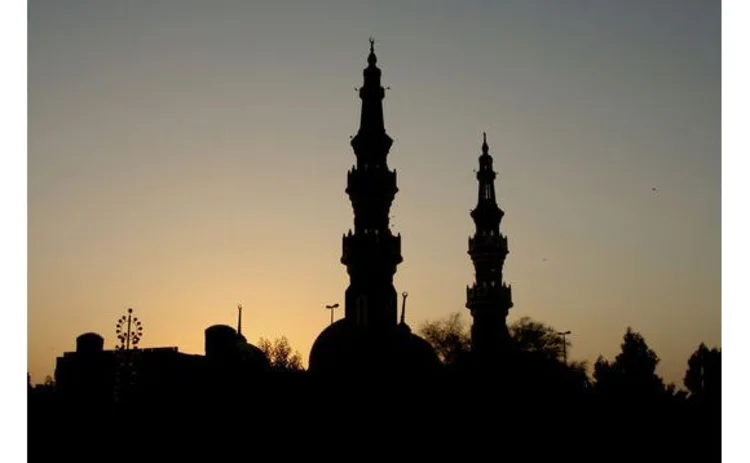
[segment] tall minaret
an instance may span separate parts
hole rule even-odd
[[[351,145],[356,156],[356,164],[347,174],[347,193],[352,204],[354,215],[354,231],[350,230],[343,238],[343,254],[340,261],[346,266],[351,281],[345,296],[345,318],[359,326],[375,332],[397,326],[397,296],[393,283],[396,267],[402,260],[400,235],[393,236],[389,226],[389,210],[398,189],[396,185],[396,172],[389,170],[386,159],[393,141],[385,132],[382,102],[385,92],[380,82],[381,71],[376,65],[377,59],[374,52],[374,41],[370,38],[370,50],[367,67],[363,70],[364,84],[359,90],[359,96],[362,101],[359,132],[351,139]]]
[[[479,157],[479,168],[477,172],[478,188],[478,204],[471,212],[476,228],[473,238],[469,238],[469,253],[475,268],[475,282],[471,287],[467,287],[467,301],[466,306],[471,312],[473,322],[471,331],[472,343],[472,352],[478,356],[491,356],[499,354],[507,347],[509,338],[506,320],[509,309],[513,306],[510,287],[503,282],[503,266],[508,250],[507,237],[501,234],[499,228],[504,212],[497,206],[494,183],[497,174],[493,170],[493,161],[490,155],[485,132],[483,136],[482,153]]]

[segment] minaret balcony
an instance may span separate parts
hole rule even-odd
[[[365,122],[365,124],[353,138],[350,143],[357,157],[361,156],[367,158],[382,157],[384,160],[393,143],[392,138],[381,128],[374,130],[366,123],[371,119],[368,117]]]
[[[487,284],[485,282],[482,284],[475,284],[467,288],[467,306],[496,306],[509,308],[513,306],[512,300],[511,287],[504,283],[497,285]]]
[[[483,184],[489,184],[493,182],[496,178],[497,173],[492,170],[492,164],[490,160],[487,164],[480,164],[480,169],[476,172],[476,177],[479,182]]]
[[[347,183],[346,192],[352,197],[360,197],[365,198],[374,196],[389,198],[391,202],[397,190],[397,175],[395,170],[393,171],[388,170],[384,163],[372,163],[364,162],[359,169],[356,165],[351,170],[347,172]]]
[[[494,232],[486,232],[476,234],[475,236],[469,238],[468,243],[469,254],[480,254],[484,253],[491,254],[508,254],[508,244],[507,237],[501,234],[494,234]]]
[[[480,229],[489,229],[499,225],[504,215],[504,211],[501,210],[494,201],[479,200],[476,207],[470,212],[470,215]]]
[[[376,230],[366,230],[363,233],[344,236],[342,242],[342,255],[341,262],[347,265],[360,263],[367,266],[369,263],[384,262],[388,262],[392,264],[397,264],[402,261],[401,250],[401,238],[400,234],[393,236],[390,232],[382,233]]]

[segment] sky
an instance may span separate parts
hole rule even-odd
[[[495,186],[510,250],[504,269],[515,299],[508,322],[527,316],[571,333],[569,359],[594,362],[599,355],[613,359],[628,325],[641,334],[662,359],[657,372],[681,386],[688,358],[700,343],[721,347],[721,12],[719,2],[682,0],[609,2],[578,1],[354,2],[129,1],[125,2],[31,0],[28,9],[28,367],[34,383],[53,373],[56,356],[75,349],[76,335],[98,331],[113,348],[117,319],[131,306],[144,325],[143,347],[176,346],[185,353],[203,353],[203,330],[213,324],[236,324],[238,302],[243,305],[243,332],[251,342],[285,335],[306,360],[315,337],[331,322],[325,304],[342,303],[349,278],[341,261],[341,236],[354,226],[351,205],[345,193],[346,172],[356,161],[348,140],[358,129],[360,101],[354,88],[361,85],[371,35],[383,74],[385,125],[394,142],[387,163],[398,171],[398,191],[392,207],[392,229],[402,235],[403,262],[395,275],[396,290],[409,292],[407,320],[413,328],[459,311],[470,324],[465,298],[474,271],[466,249],[474,227],[469,214],[477,199],[476,167],[485,130],[498,177]]]

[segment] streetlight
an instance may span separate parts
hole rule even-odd
[[[340,306],[338,305],[340,304],[336,303],[332,305],[326,305],[325,308],[331,311],[331,324],[335,323],[334,322],[334,310]]]
[[[119,350],[130,351],[132,347],[134,350],[142,337],[143,330],[142,325],[138,318],[132,315],[133,309],[129,307],[127,318],[123,315],[118,321],[116,327],[116,335],[121,344],[116,348]]]
[[[116,354],[117,362],[116,364],[114,398],[116,403],[120,401],[120,396],[123,392],[127,393],[132,385],[136,374],[134,364],[134,355],[138,350],[138,345],[143,335],[143,327],[141,322],[137,317],[133,315],[133,309],[128,307],[127,316],[124,315],[119,318],[116,325],[116,333],[119,343],[116,347]]]
[[[567,364],[567,347],[566,336],[571,334],[571,331],[567,330],[569,331],[561,332],[556,333],[563,338],[563,344],[564,364],[568,365]]]

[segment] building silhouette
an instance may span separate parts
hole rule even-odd
[[[76,338],[76,351],[66,352],[56,360],[55,387],[61,398],[67,403],[76,408],[105,410],[134,398],[143,403],[157,403],[163,405],[169,402],[177,402],[185,394],[193,394],[197,391],[225,390],[232,385],[244,385],[265,375],[270,369],[269,359],[259,348],[247,342],[244,337],[229,325],[212,325],[205,329],[205,356],[179,352],[178,347],[164,347],[104,350],[104,337],[96,333],[84,333]]]
[[[393,140],[386,132],[383,114],[383,102],[385,91],[381,84],[381,71],[377,66],[374,43],[371,38],[367,67],[363,70],[364,82],[358,93],[362,102],[359,132],[350,140],[357,162],[348,173],[346,191],[352,204],[354,215],[354,229],[343,236],[343,252],[340,262],[346,266],[350,282],[345,294],[345,317],[332,324],[321,333],[312,346],[309,362],[311,372],[343,373],[348,372],[414,372],[438,367],[439,361],[433,349],[426,341],[412,333],[405,320],[398,321],[397,294],[392,281],[398,264],[402,262],[400,234],[393,235],[389,223],[389,210],[398,190],[396,171],[389,169],[387,159]]]
[[[513,306],[511,289],[503,280],[503,265],[508,252],[507,237],[500,233],[500,223],[505,213],[497,205],[494,183],[497,174],[493,169],[493,160],[490,155],[485,133],[483,134],[482,153],[479,157],[479,169],[476,174],[478,182],[478,198],[476,207],[470,212],[475,225],[475,233],[468,241],[468,252],[475,268],[475,281],[467,290],[467,298],[466,307],[470,310],[472,318],[471,337],[472,356],[477,360],[494,359],[508,352],[509,344],[509,336],[506,320],[509,309]]]
[[[466,306],[472,314],[471,353],[461,359],[457,368],[442,367],[430,343],[412,333],[405,316],[406,292],[399,320],[397,293],[392,280],[401,261],[401,234],[393,234],[387,217],[398,189],[395,170],[388,169],[387,158],[393,140],[386,134],[383,115],[384,90],[372,40],[359,96],[362,101],[359,131],[351,142],[357,161],[347,175],[347,191],[354,213],[354,229],[343,236],[341,261],[351,278],[345,293],[345,316],[322,331],[311,348],[308,372],[274,371],[265,353],[242,336],[242,306],[238,306],[237,328],[216,324],[205,329],[205,355],[184,354],[175,347],[104,350],[104,338],[96,333],[84,333],[76,339],[76,349],[57,358],[55,385],[32,389],[29,378],[29,460],[101,459],[107,449],[106,458],[164,460],[152,452],[155,447],[173,460],[209,455],[209,460],[237,459],[240,452],[267,452],[280,456],[290,449],[304,452],[306,458],[356,455],[374,450],[406,458],[412,453],[423,459],[450,454],[541,461],[566,455],[582,461],[607,460],[614,448],[622,458],[643,461],[716,461],[720,454],[720,389],[703,381],[720,378],[720,357],[715,352],[694,367],[691,383],[704,396],[688,401],[660,392],[646,399],[632,397],[632,380],[621,383],[623,395],[587,387],[565,361],[512,350],[506,320],[513,305],[511,290],[502,277],[509,244],[499,229],[504,213],[497,205],[493,164],[485,133],[479,158],[477,205],[470,213],[476,227],[467,247],[475,269],[475,282],[467,288]],[[584,452],[570,445],[585,440],[590,447]],[[338,381],[349,374],[367,381]],[[396,377],[396,382],[379,381]]]

